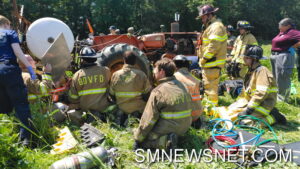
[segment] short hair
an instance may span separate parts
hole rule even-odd
[[[162,70],[164,70],[166,77],[170,77],[173,76],[174,73],[176,69],[176,66],[174,62],[172,62],[174,61],[168,58],[164,58],[160,60],[155,63],[155,67],[157,67],[159,71]]]
[[[124,60],[125,64],[134,65],[136,62],[136,57],[137,57],[135,53],[131,51],[126,51],[124,54]]]
[[[292,28],[296,28],[294,27],[296,26],[294,21],[290,18],[286,18],[282,19],[279,23],[279,26],[286,26],[291,25]]]
[[[1,15],[0,16],[0,25],[9,24],[10,24],[9,18],[8,20],[6,17],[5,17]]]

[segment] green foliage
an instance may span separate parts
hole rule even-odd
[[[254,27],[253,32],[255,36],[265,39],[272,39],[278,32],[278,22],[285,17],[290,17],[300,24],[299,17],[300,1],[296,0],[281,0],[283,1],[273,0],[264,1],[258,0],[169,0],[81,0],[61,0],[57,1],[39,0],[17,0],[18,5],[25,4],[24,12],[24,16],[32,22],[42,17],[54,17],[62,20],[70,26],[75,35],[80,35],[81,39],[87,36],[88,30],[85,19],[89,19],[97,34],[102,33],[108,33],[108,27],[115,24],[121,31],[121,33],[126,33],[128,27],[134,26],[136,30],[143,29],[142,34],[160,31],[159,25],[164,24],[169,32],[170,30],[170,23],[174,21],[174,13],[178,11],[181,15],[180,20],[180,31],[200,31],[201,25],[201,21],[195,19],[198,14],[197,6],[204,4],[212,4],[220,9],[217,15],[222,19],[225,24],[230,24],[235,26],[238,20],[248,20]],[[0,7],[1,14],[6,16],[10,19],[15,18],[11,15],[12,5],[9,0],[1,0]]]

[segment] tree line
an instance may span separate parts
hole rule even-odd
[[[160,24],[166,25],[166,31],[170,31],[170,23],[174,21],[174,16],[175,12],[180,13],[180,31],[201,31],[201,21],[195,19],[198,14],[197,7],[202,4],[211,4],[221,9],[216,13],[226,25],[230,24],[236,27],[237,20],[248,20],[254,27],[253,34],[259,38],[266,40],[272,39],[278,32],[278,22],[285,17],[289,17],[295,20],[298,26],[300,23],[300,1],[298,0],[17,0],[17,5],[24,5],[24,16],[32,22],[42,17],[52,17],[57,18],[65,22],[72,30],[75,36],[80,34],[82,38],[87,36],[88,31],[86,19],[89,19],[96,33],[108,33],[108,26],[114,25],[121,30],[121,33],[126,33],[127,28],[132,26],[137,30],[142,29],[142,34],[160,31]],[[11,20],[15,19],[12,14],[12,0],[0,0],[0,14],[7,16]]]

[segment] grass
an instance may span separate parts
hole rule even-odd
[[[63,126],[68,126],[72,131],[76,138],[79,138],[79,128],[68,123],[60,124],[54,124],[46,114],[45,110],[49,109],[49,105],[40,103],[31,106],[33,117],[39,137],[40,138],[33,140],[38,147],[33,150],[21,147],[18,143],[18,132],[16,119],[12,116],[0,115],[0,168],[5,169],[15,168],[30,169],[41,169],[48,168],[54,162],[72,154],[83,151],[85,148],[78,147],[70,152],[60,155],[52,155],[48,152],[51,150],[51,145],[55,143],[55,137],[57,136],[57,132],[56,128],[63,128]],[[198,168],[234,168],[236,165],[219,161],[208,163],[202,161],[190,163],[186,161],[181,163],[162,162],[152,163],[151,162],[139,163],[135,162],[137,157],[132,150],[132,146],[134,142],[132,134],[132,130],[138,123],[134,123],[132,128],[125,128],[111,127],[112,123],[103,123],[99,122],[94,122],[94,126],[106,135],[106,139],[102,145],[107,148],[112,147],[118,148],[118,155],[115,162],[117,168],[126,168],[130,169],[135,168],[183,168],[187,169]],[[283,144],[300,141],[300,136],[299,132],[300,128],[300,105],[300,83],[296,81],[296,71],[293,75],[293,83],[295,84],[298,94],[291,96],[291,100],[290,104],[284,103],[278,103],[276,107],[283,113],[285,114],[289,122],[287,126],[275,126],[274,129],[279,139],[279,143]],[[190,129],[183,138],[179,142],[180,148],[186,149],[190,151],[194,149],[198,150],[206,148],[204,143],[210,136],[208,131],[204,129],[198,130]],[[267,163],[261,164],[256,168],[297,168],[297,165],[290,163],[276,162],[274,163]],[[220,105],[228,105],[234,101],[230,96],[227,95],[220,97]],[[265,52],[264,56],[270,56],[270,44],[261,44]],[[268,60],[261,62],[270,68],[270,64]],[[269,131],[265,137],[271,137],[271,133]]]

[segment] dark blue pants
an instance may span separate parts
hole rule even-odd
[[[7,113],[11,112],[14,108],[16,113],[16,117],[28,128],[31,129],[29,119],[31,119],[31,117],[28,100],[27,99],[27,90],[25,86],[21,75],[21,71],[17,64],[8,64],[0,63],[0,113]],[[21,139],[25,138],[30,136],[30,132],[25,129],[25,128],[21,126],[20,129],[20,135]]]

